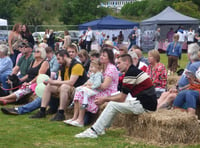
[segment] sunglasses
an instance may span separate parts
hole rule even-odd
[[[40,51],[38,50],[33,51],[36,53],[40,53]]]

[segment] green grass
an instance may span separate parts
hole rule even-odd
[[[50,116],[44,119],[29,119],[29,116],[34,113],[24,115],[14,116],[5,115],[0,112],[0,148],[32,148],[36,147],[51,148],[56,148],[60,147],[67,148],[155,148],[159,146],[145,144],[144,142],[139,142],[130,137],[127,137],[124,129],[116,129],[110,128],[112,129],[107,130],[106,135],[101,136],[97,139],[78,139],[74,138],[75,134],[79,133],[88,127],[83,128],[79,128],[65,125],[64,123],[60,122],[53,122],[49,121]],[[185,66],[188,60],[185,54],[184,54],[180,63],[182,69]],[[189,148],[196,148],[200,147],[200,145],[192,146],[186,146],[180,145],[182,146],[170,146],[176,148],[182,147]],[[167,60],[165,54],[161,54],[161,62],[166,64]],[[8,105],[11,106],[13,105]]]
[[[127,137],[124,129],[118,129],[120,128],[114,129],[112,128],[106,131],[106,135],[101,136],[96,139],[78,139],[74,138],[74,135],[89,127],[79,128],[66,125],[61,122],[55,122],[49,121],[51,115],[44,119],[29,119],[30,114],[22,115],[17,116],[5,115],[0,112],[0,120],[1,118],[0,125],[1,125],[0,132],[0,148],[32,148],[36,147],[51,148],[56,148],[60,147],[67,148],[121,148],[158,148],[159,146],[145,144],[144,142],[139,142],[130,137]],[[180,145],[182,146],[170,146],[176,148],[196,148],[200,147],[200,145],[192,146],[186,146]]]
[[[141,144],[133,142],[132,139],[125,137],[125,131],[121,129],[114,129],[108,130],[106,135],[102,136],[97,139],[78,139],[74,138],[74,135],[82,131],[87,127],[83,128],[79,128],[65,125],[64,123],[60,122],[53,122],[49,121],[50,117],[49,115],[46,119],[29,119],[30,114],[17,116],[5,115],[0,112],[0,120],[1,118],[0,126],[1,124],[0,133],[0,148],[23,148],[30,147],[28,148],[35,147],[53,147],[57,148],[59,147],[76,148],[74,147],[81,148],[92,148],[96,147],[101,148],[120,148],[139,147],[137,148],[144,147],[155,147],[149,145]]]

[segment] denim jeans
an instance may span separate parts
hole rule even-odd
[[[199,91],[191,90],[183,90],[181,91],[180,91],[174,101],[173,106],[181,108],[191,108],[196,109],[196,105],[199,104]]]
[[[12,55],[10,55],[10,57],[13,63],[13,68],[16,64],[16,61],[17,57],[20,52],[17,50],[13,50],[14,54]]]
[[[136,40],[132,41],[131,41],[129,46],[128,49],[128,50],[134,45],[136,45]]]
[[[41,104],[41,99],[42,98],[38,97],[36,99],[29,103],[24,105],[17,108],[19,114],[23,114],[31,112],[39,108],[40,108]]]
[[[0,77],[0,82],[2,83],[2,87],[6,89],[10,88],[9,87],[8,83],[6,82],[7,80],[7,78],[10,73],[6,73],[8,74],[1,74]],[[10,91],[4,90],[5,93],[8,93]]]
[[[99,134],[106,128],[110,127],[111,124],[116,114],[120,112],[120,113],[129,114],[140,114],[144,112],[145,112],[145,110],[139,100],[127,100],[127,101],[122,103],[120,102],[116,102],[110,101],[97,120],[92,127],[97,133],[98,134]]]
[[[29,113],[41,107],[41,100],[43,100],[39,97],[36,98],[36,99],[29,103],[24,105],[17,108],[19,114],[22,114]],[[57,111],[59,104],[59,99],[55,99],[54,97],[51,97],[49,104],[50,107],[52,111]]]

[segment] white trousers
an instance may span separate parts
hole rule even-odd
[[[112,123],[113,119],[116,115],[116,114],[120,112],[120,113],[127,114],[137,114],[135,115],[141,114],[145,112],[145,110],[141,104],[139,100],[135,100],[133,99],[129,100],[129,99],[124,102],[116,102],[110,101],[97,120],[92,127],[97,133],[98,134],[99,134],[106,128],[110,127],[111,123]]]

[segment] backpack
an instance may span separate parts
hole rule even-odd
[[[91,40],[92,42],[96,40],[94,33],[92,31],[92,36]]]

